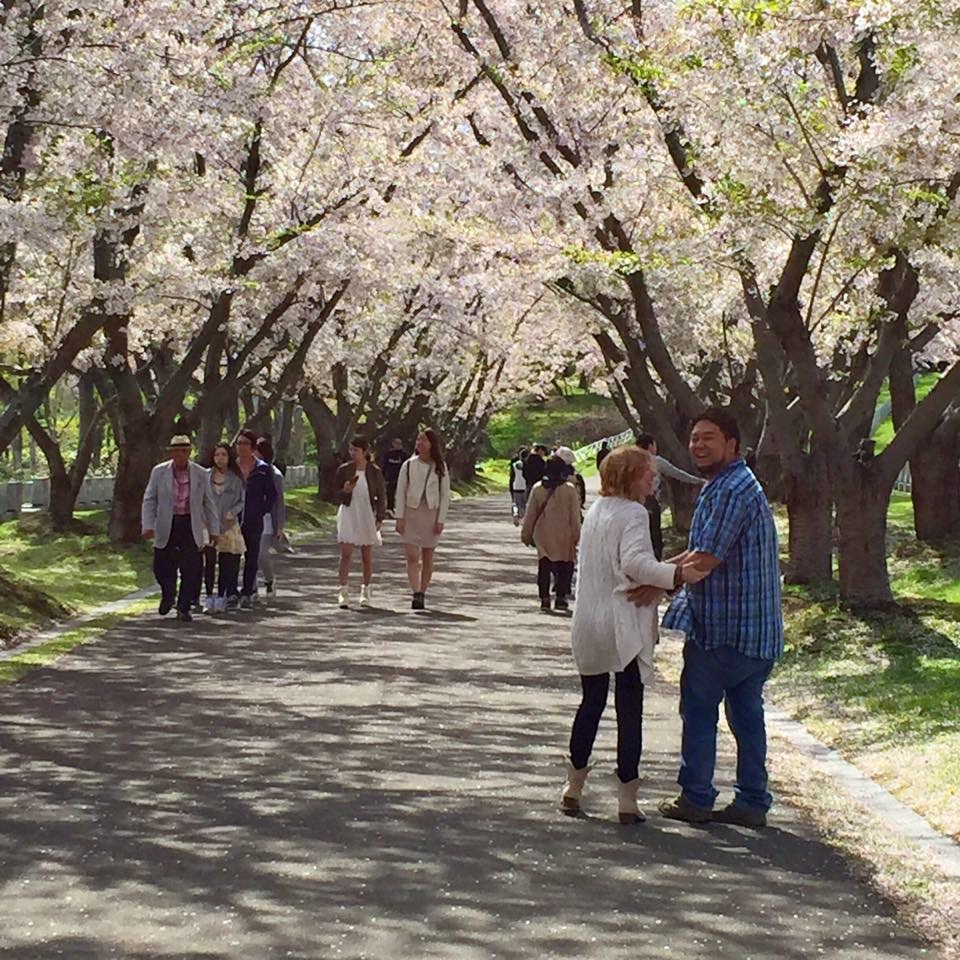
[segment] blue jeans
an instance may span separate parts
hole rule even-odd
[[[748,657],[731,648],[723,648],[707,651],[688,639],[684,647],[684,665],[681,677],[680,711],[682,719],[681,766],[678,781],[687,800],[702,808],[712,809],[717,796],[713,781],[716,759],[716,743],[719,703],[724,699],[727,720],[737,744],[737,765],[734,802],[750,809],[766,812],[772,804],[772,797],[767,788],[766,743],[763,702],[763,687],[773,668],[774,661]]]

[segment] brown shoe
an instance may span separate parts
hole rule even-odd
[[[755,810],[734,802],[721,809],[713,811],[712,818],[713,822],[748,827],[758,829],[766,827],[766,812]]]
[[[661,801],[657,808],[664,817],[691,823],[701,824],[710,822],[712,814],[710,809],[691,804],[682,794],[673,799]]]

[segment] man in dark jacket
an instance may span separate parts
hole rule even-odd
[[[391,441],[391,447],[384,454],[381,460],[381,468],[386,486],[387,508],[387,516],[394,517],[396,492],[401,468],[404,462],[409,458],[403,447],[402,439],[396,438]]]
[[[273,468],[257,455],[257,442],[259,438],[255,432],[247,429],[239,432],[234,442],[237,456],[237,466],[245,480],[245,498],[241,526],[246,548],[239,605],[241,609],[252,609],[265,516],[271,513],[276,499],[276,489],[273,477]]]
[[[546,471],[546,463],[547,447],[542,444],[536,444],[524,462],[523,471],[528,497],[531,493],[534,485],[542,480]]]

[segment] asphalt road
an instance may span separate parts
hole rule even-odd
[[[563,752],[580,690],[568,646],[569,620],[538,613],[533,555],[519,544],[504,497],[456,503],[438,557],[438,575],[425,614],[410,613],[399,546],[391,535],[380,555],[376,608],[366,611],[335,608],[335,544],[310,546],[284,563],[281,595],[271,610],[185,625],[151,616],[126,621],[98,641],[0,691],[0,959],[269,960],[276,958],[437,958],[441,960],[536,957],[629,958],[912,958],[929,955],[793,809],[778,806],[765,833],[720,826],[697,828],[664,820],[653,813],[656,799],[674,794],[679,731],[675,688],[663,682],[648,690],[642,796],[651,818],[638,828],[616,823],[613,712],[603,723],[581,821],[557,811]],[[732,779],[731,757],[721,756],[720,785]]]

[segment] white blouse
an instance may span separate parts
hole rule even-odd
[[[636,657],[642,681],[646,684],[653,679],[653,653],[658,635],[658,610],[655,604],[639,608],[628,600],[627,592],[635,586],[651,585],[666,589],[673,588],[675,565],[657,561],[653,552],[647,511],[640,503],[616,497],[599,497],[587,513],[581,532],[576,604],[572,625],[572,649],[578,671],[582,676],[621,671]]]

